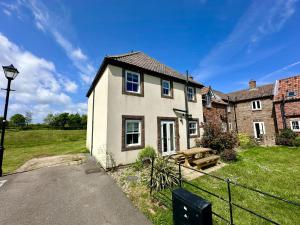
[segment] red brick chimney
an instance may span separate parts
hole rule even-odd
[[[249,89],[255,89],[256,87],[256,81],[254,80],[250,80],[249,83]]]

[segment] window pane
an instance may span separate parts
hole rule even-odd
[[[163,91],[164,96],[165,95],[169,95],[169,90],[164,88]]]
[[[130,133],[133,132],[133,124],[129,122],[127,124],[126,133]]]
[[[133,76],[132,74],[132,79],[134,82],[138,82],[138,75],[134,74]]]
[[[132,135],[134,134],[127,134],[126,137],[126,145],[132,144]]]
[[[133,90],[133,86],[132,83],[127,82],[127,91],[132,91]]]
[[[163,152],[167,152],[167,124],[163,124],[163,141],[162,139],[163,145]]]
[[[139,134],[133,134],[132,137],[132,141],[133,143],[131,144],[138,144],[139,142]]]
[[[257,108],[260,109],[261,108],[260,105],[260,101],[257,101]]]
[[[127,81],[132,81],[133,80],[132,75],[131,73],[127,73]]]
[[[134,92],[138,92],[138,84],[134,83],[132,85],[132,91]]]
[[[174,133],[173,128],[173,124],[170,124],[170,143],[171,141],[170,145],[171,144],[170,148],[172,148],[169,150],[173,151],[174,149],[174,136],[173,131]]]

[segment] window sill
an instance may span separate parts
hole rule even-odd
[[[133,92],[123,91],[122,94],[134,96],[140,97],[144,97],[144,94],[142,93]]]
[[[161,95],[162,98],[173,99],[173,96],[163,95]]]
[[[139,150],[144,148],[146,146],[139,144],[141,145],[124,146],[126,147],[122,148],[122,153],[124,151]]]

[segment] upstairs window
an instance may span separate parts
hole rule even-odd
[[[300,132],[300,121],[291,121],[291,128],[293,131]]]
[[[262,109],[262,105],[260,100],[255,100],[257,101],[252,101],[252,110],[261,110]]]
[[[163,80],[162,78],[161,83],[161,97],[168,98],[173,98],[173,87],[172,89],[173,84],[172,81],[168,80]]]
[[[135,72],[129,71],[125,71],[125,87],[126,92],[135,93],[140,93],[140,74]]]
[[[195,94],[195,88],[193,87],[187,87],[187,95],[188,101],[194,101],[195,103],[196,99],[196,95],[195,97],[196,92]]]

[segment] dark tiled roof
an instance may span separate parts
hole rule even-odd
[[[180,73],[151,57],[142,52],[138,51],[137,52],[133,52],[125,54],[111,56],[107,56],[107,58],[132,65],[151,71],[166,75],[175,78],[182,80],[186,80],[186,77]],[[190,82],[203,86],[202,84],[190,78]]]
[[[273,96],[273,92],[274,86],[273,84],[268,84],[266,85],[260,86],[253,89],[247,89],[234,92],[230,93],[228,93],[228,95],[232,101],[241,101],[259,98],[270,97],[268,96]]]
[[[211,100],[213,100],[211,101],[219,104],[223,104],[228,105],[226,104],[228,103],[223,100],[227,100],[227,96],[221,92],[214,90],[209,87],[203,87],[200,92],[203,96],[204,95],[208,94],[209,90],[213,90],[212,91],[214,95]]]

